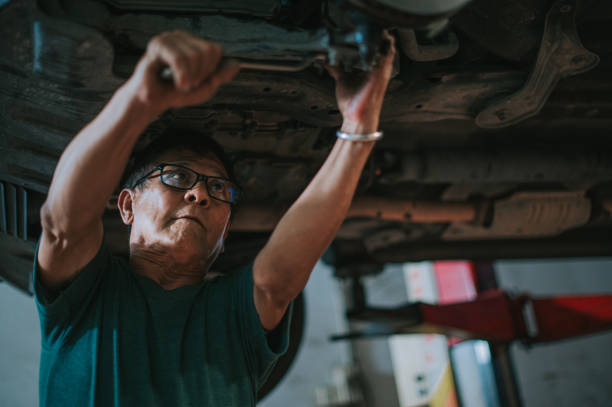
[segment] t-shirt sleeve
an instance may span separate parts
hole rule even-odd
[[[43,344],[51,345],[64,337],[69,329],[77,324],[86,314],[92,303],[99,294],[100,286],[105,275],[104,271],[110,268],[111,260],[111,253],[103,242],[93,259],[56,295],[51,296],[41,283],[39,274],[38,253],[40,243],[39,239],[36,249],[33,268],[34,296],[40,319]]]
[[[253,293],[253,275],[252,266],[247,266],[239,271],[236,276],[237,280],[236,300],[240,316],[240,325],[241,335],[247,358],[247,362],[256,373],[258,378],[257,389],[263,385],[273,368],[277,359],[287,351],[289,343],[289,333],[293,303],[291,303],[279,325],[272,331],[268,332],[263,328],[255,307]]]

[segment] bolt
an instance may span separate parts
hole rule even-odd
[[[584,55],[580,55],[573,57],[571,60],[572,64],[577,65],[585,65],[585,63],[589,61],[589,57]]]
[[[506,120],[506,114],[505,110],[501,109],[503,110],[499,110],[494,113],[500,121],[502,121]]]

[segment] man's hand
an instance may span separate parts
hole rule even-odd
[[[336,81],[336,93],[337,103],[344,120],[342,130],[349,133],[370,133],[378,130],[379,118],[383,100],[391,74],[395,55],[394,38],[386,32],[385,36],[390,42],[389,53],[381,59],[378,64],[371,72],[347,73],[338,67],[327,66],[327,70]]]
[[[213,97],[219,86],[231,80],[240,69],[236,62],[221,61],[223,52],[220,45],[193,36],[183,31],[164,32],[149,41],[145,55],[141,59],[127,85],[133,95],[156,115],[161,113],[170,108],[176,108],[203,103]],[[173,72],[174,84],[163,80],[160,76],[161,71],[165,66],[169,66]]]

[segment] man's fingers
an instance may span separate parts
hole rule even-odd
[[[368,77],[378,76],[380,71],[387,71],[391,72],[392,66],[396,51],[395,48],[395,39],[386,29],[383,33],[383,37],[388,41],[388,46],[387,53],[381,57],[374,68],[371,72],[354,72],[347,74],[340,66],[332,66],[326,63],[325,67],[329,74],[338,82],[343,86],[350,88],[357,88],[361,85],[367,82]]]
[[[219,76],[221,81],[220,84],[228,82],[234,78],[236,74],[240,71],[240,65],[238,61],[234,59],[226,59],[222,61],[219,67],[217,75]]]
[[[389,42],[389,47],[386,54],[380,58],[374,68],[369,73],[368,77],[364,83],[371,84],[376,87],[382,85],[385,90],[392,73],[394,60],[396,55],[395,42],[394,37],[390,35],[386,30],[383,34],[384,38]]]
[[[184,74],[181,78],[179,89],[188,90],[194,88],[200,81],[198,76],[201,66],[198,49],[194,47],[186,41],[184,41],[180,38],[176,38],[173,42],[172,46],[175,48],[172,51],[179,55],[177,58],[178,63],[182,64],[182,68]]]
[[[387,69],[391,69],[391,67],[395,58],[396,53],[395,42],[395,37],[391,35],[388,31],[384,30],[383,36],[389,41],[389,48],[387,53],[384,57],[382,61],[382,65],[385,66],[390,67]]]
[[[160,60],[163,64],[167,65],[171,68],[173,75],[175,87],[183,91],[188,91],[193,89],[203,82],[217,69],[222,57],[222,49],[220,45],[203,40],[181,31],[161,34],[153,39],[150,43],[147,50],[150,60]]]
[[[203,82],[196,88],[190,92],[188,104],[194,104],[201,103],[211,98],[222,84],[229,82],[239,71],[240,67],[238,62],[234,60],[229,59],[227,60],[223,60],[221,64],[219,64],[218,69],[214,72]]]
[[[154,38],[149,44],[147,51],[149,59],[155,61],[161,61],[161,64],[154,65],[167,65],[171,68],[173,76],[174,84],[177,88],[185,90],[189,89],[190,69],[190,62],[187,54],[180,43],[177,44],[177,33],[164,33]]]
[[[386,55],[388,56],[390,52],[395,52],[395,37],[388,32],[390,31],[384,30],[383,32],[383,36],[388,42],[389,40],[389,47],[387,51],[388,51]]]
[[[198,39],[195,39],[192,45],[197,49],[197,53],[199,64],[199,69],[196,74],[197,85],[208,79],[218,68],[218,67],[221,62],[223,53],[222,48],[219,44],[213,43]]]
[[[332,77],[337,81],[341,73],[340,72],[340,68],[336,66],[332,66],[328,64],[325,64],[325,68]]]

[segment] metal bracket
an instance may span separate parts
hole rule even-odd
[[[446,31],[443,35],[439,35],[441,41],[437,41],[432,44],[423,44],[419,43],[416,33],[414,29],[399,29],[397,33],[399,40],[399,45],[401,49],[411,60],[419,62],[426,62],[442,60],[449,58],[456,54],[459,48],[459,43],[456,34],[451,31]]]
[[[599,56],[584,48],[577,33],[575,21],[576,7],[576,0],[559,0],[552,7],[547,14],[541,45],[536,62],[527,82],[521,90],[492,104],[479,113],[476,118],[476,123],[479,127],[488,128],[496,128],[505,127],[519,122],[538,114],[544,105],[560,79],[585,72],[595,67],[599,62]]]

